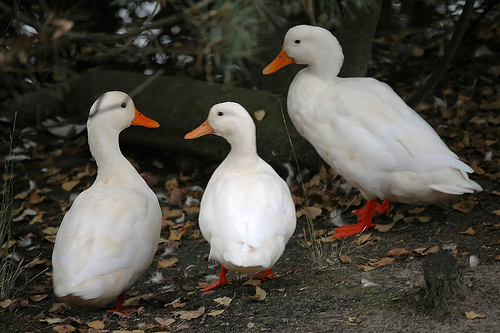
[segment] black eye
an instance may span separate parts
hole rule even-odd
[[[302,42],[299,40],[295,40],[295,44],[299,44]]]
[[[219,113],[218,111],[218,116],[223,116],[224,114],[221,110]]]
[[[121,108],[125,108],[126,107],[126,103],[122,103],[121,106]]]

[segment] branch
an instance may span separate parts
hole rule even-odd
[[[444,55],[441,59],[435,70],[431,76],[420,89],[420,90],[411,97],[407,104],[411,107],[414,108],[430,94],[443,77],[454,57],[468,26],[473,10],[475,0],[466,0],[462,13],[456,25],[456,27],[452,37],[446,47],[446,51]]]

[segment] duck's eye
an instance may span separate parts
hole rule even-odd
[[[219,111],[218,114],[218,116],[222,116],[225,114],[221,111]]]
[[[122,103],[121,106],[121,108],[125,108],[126,107],[126,103]]]
[[[299,44],[302,42],[299,40],[295,40],[295,44]]]

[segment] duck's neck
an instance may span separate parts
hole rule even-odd
[[[93,129],[92,127],[88,127],[88,139],[91,152],[96,162],[98,169],[97,177],[95,182],[96,184],[114,186],[124,186],[134,181],[138,175],[135,169],[127,159],[122,155],[119,145],[119,132],[114,129],[107,128],[106,130]]]
[[[231,145],[231,149],[228,155],[225,160],[234,170],[232,171],[239,172],[245,170],[251,173],[257,166],[259,161],[259,157],[257,153],[255,133],[252,133],[252,135],[240,136],[236,138],[226,138]]]

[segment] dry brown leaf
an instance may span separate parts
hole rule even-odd
[[[397,249],[393,249],[389,251],[388,251],[387,255],[388,257],[399,256],[411,255],[413,253],[410,251],[406,250],[406,248],[395,248]]]
[[[58,39],[59,38],[74,27],[74,22],[70,20],[64,19],[55,19],[50,22],[51,24],[55,29],[53,36],[52,36],[54,40]]]
[[[435,246],[429,249],[428,250],[421,253],[422,255],[426,255],[435,253],[439,252],[440,248],[439,245],[435,245]]]
[[[63,325],[57,325],[51,328],[58,333],[70,333],[76,331],[76,329],[74,326],[67,324]]]
[[[393,217],[393,221],[396,222],[403,219],[404,218],[404,214],[397,214]]]
[[[45,294],[37,294],[35,295],[30,295],[29,297],[32,301],[37,302],[38,302],[44,299],[49,295]]]
[[[152,296],[146,294],[142,294],[144,295],[141,295],[130,298],[123,302],[123,305],[126,306],[138,306],[141,304],[141,300],[149,300]]]
[[[249,285],[256,286],[261,284],[262,282],[263,281],[259,279],[255,279],[251,278],[250,279],[243,283],[243,285]]]
[[[473,320],[471,319],[476,319],[485,318],[485,316],[480,314],[478,314],[473,311],[466,311],[465,313],[466,319]]]
[[[343,254],[339,256],[340,261],[344,263],[351,263],[352,261],[352,259],[347,255]]]
[[[175,188],[179,187],[179,186],[178,182],[176,178],[172,178],[174,179],[168,180],[166,181],[164,185],[165,189],[169,190],[173,190]]]
[[[453,209],[460,211],[464,213],[467,213],[471,211],[477,203],[477,202],[471,199],[471,198],[467,198],[453,205]]]
[[[369,261],[367,264],[363,265],[357,265],[355,266],[362,269],[365,271],[369,271],[378,268],[378,267],[390,264],[394,261],[394,258],[392,257],[385,257],[375,262]]]
[[[162,319],[164,318],[157,317],[156,316],[155,321],[163,327],[161,328],[166,328],[173,324],[176,320],[172,318]]]
[[[495,255],[494,259],[498,261],[500,261],[500,255]]]
[[[374,228],[379,231],[383,233],[384,233],[392,229],[395,224],[395,222],[393,222],[389,224],[376,224]]]
[[[206,314],[209,316],[217,316],[222,314],[225,310],[226,309],[221,309],[217,310],[213,310]]]
[[[418,221],[419,221],[423,223],[426,223],[430,221],[430,217],[424,216],[419,216],[417,217]]]
[[[45,236],[44,239],[52,243],[55,243],[56,237],[56,235],[47,235],[49,236]]]
[[[459,233],[461,234],[474,235],[475,233],[474,229],[471,227],[467,229],[468,230],[462,231]]]
[[[170,232],[169,236],[169,240],[174,241],[178,241],[188,232],[190,228],[196,224],[195,221],[184,226],[179,228],[180,227],[174,228],[176,227],[169,227]]]
[[[174,219],[182,216],[183,212],[182,210],[178,209],[171,210],[167,209],[162,209],[162,214],[164,219]]]
[[[64,189],[66,191],[70,192],[74,187],[80,183],[80,181],[79,180],[76,180],[72,181],[68,181],[63,183],[62,185],[62,189]]]
[[[45,199],[45,196],[39,196],[39,194],[35,191],[33,190],[31,193],[30,200],[30,204],[37,204],[41,202]]]
[[[57,234],[59,228],[57,227],[48,227],[44,229],[42,229],[42,233],[46,235],[53,235]]]
[[[254,110],[254,115],[257,121],[263,121],[261,120],[265,117],[266,113],[265,110],[261,110],[263,109],[255,111]]]
[[[160,269],[174,266],[178,261],[179,263],[179,259],[175,257],[171,257],[173,258],[163,259],[161,259],[157,261],[156,266],[157,268],[161,268]]]
[[[61,313],[65,311],[70,309],[70,307],[65,303],[56,303],[50,308],[49,313]]]
[[[28,223],[31,225],[36,223],[40,223],[43,222],[43,217],[45,213],[46,212],[38,212],[36,216]]]
[[[267,293],[263,289],[258,286],[256,286],[256,294],[251,296],[247,296],[247,298],[248,300],[261,301],[265,299],[266,299]]]
[[[303,215],[307,216],[314,220],[316,218],[321,215],[322,211],[322,208],[317,205],[310,207],[304,207],[296,212],[297,218],[302,216]]]
[[[496,210],[495,210],[491,212],[491,213],[495,215],[500,216],[500,209]]]
[[[101,330],[105,328],[105,323],[103,321],[99,320],[95,320],[95,321],[90,322],[85,325],[89,326],[91,328],[99,330]]]
[[[357,239],[355,239],[353,243],[357,245],[360,245],[364,243],[370,239],[371,235],[371,233],[366,233],[368,234],[364,234],[360,235]]]
[[[9,242],[7,243],[5,243],[1,246],[2,250],[9,249],[17,243],[17,241],[15,240],[9,240]]]
[[[34,259],[34,260],[27,264],[26,267],[28,269],[30,269],[38,265],[45,264],[43,265],[49,266],[51,265],[51,261],[48,259]]]
[[[412,214],[418,215],[419,214],[425,210],[425,207],[416,207],[418,208],[408,210],[409,213]]]
[[[201,306],[198,310],[190,311],[172,311],[172,314],[181,318],[179,319],[188,320],[189,320],[197,318],[202,316],[205,312],[205,307]]]

